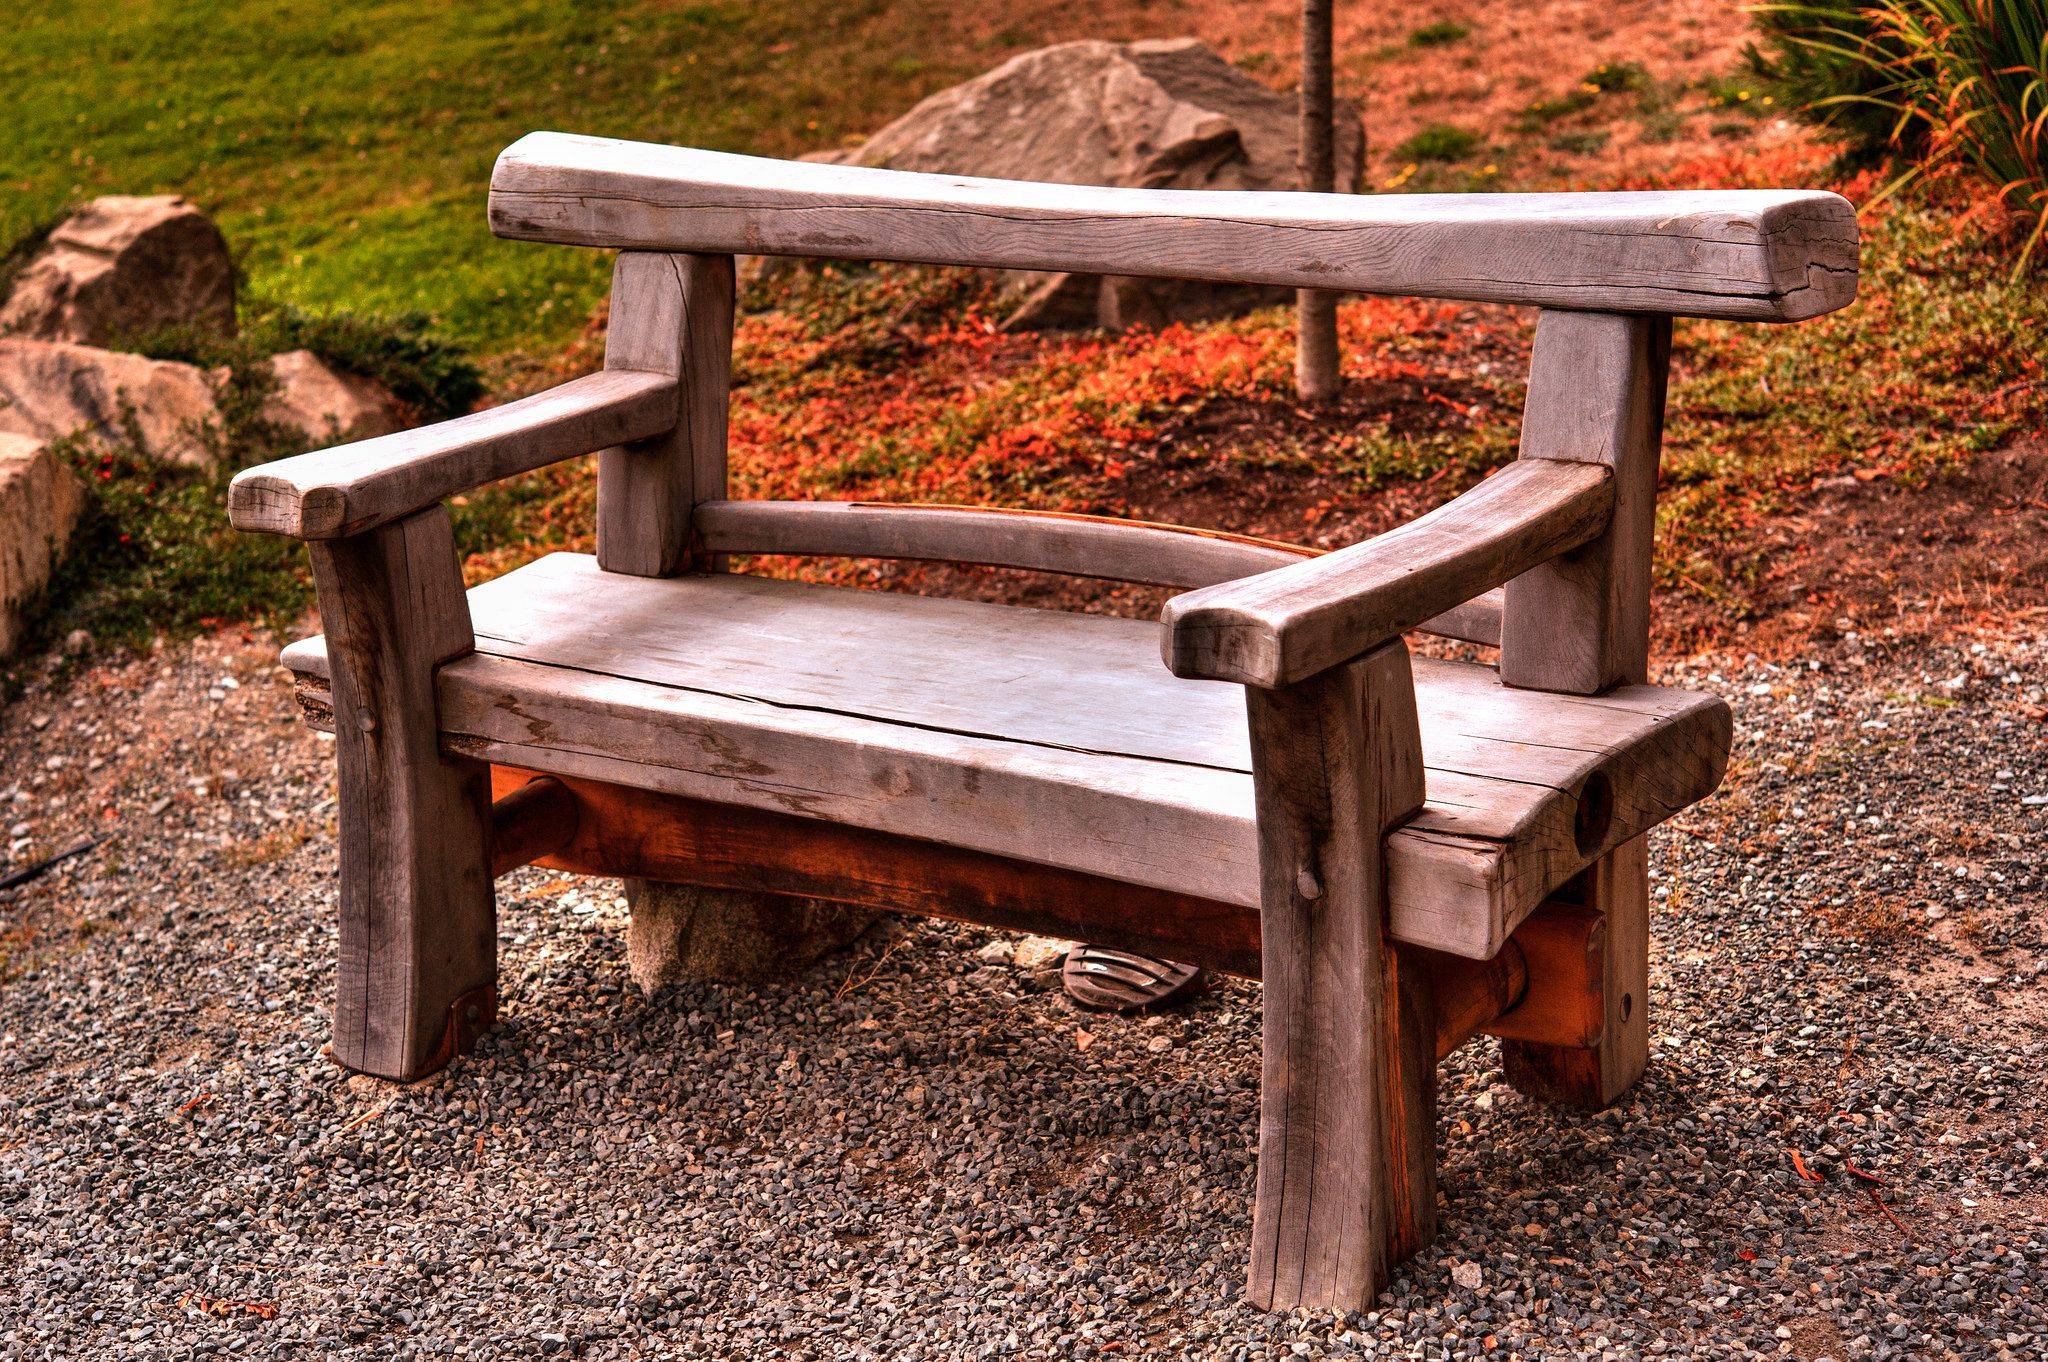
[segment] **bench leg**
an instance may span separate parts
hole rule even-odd
[[[1511,1084],[1530,1097],[1591,1111],[1611,1105],[1643,1074],[1647,1059],[1648,907],[1647,837],[1639,837],[1608,853],[1554,897],[1591,906],[1605,917],[1608,934],[1603,992],[1606,1030],[1598,1046],[1571,1048],[1503,1040],[1504,1069]]]
[[[441,662],[470,651],[474,644],[447,514],[439,507],[356,536],[310,546],[331,671],[339,784],[340,948],[332,1053],[349,1069],[397,1080],[419,1079],[444,1065],[492,1024],[495,1010],[495,912],[488,858],[490,795],[487,765],[439,751],[433,672]]]
[[[1262,870],[1261,905],[1264,1000],[1260,1144],[1247,1298],[1260,1308],[1362,1309],[1380,1292],[1392,1266],[1433,1237],[1435,1060],[1427,972],[1385,938],[1384,832],[1422,805],[1423,777],[1412,681],[1405,645],[1397,641],[1357,662],[1280,691],[1248,690]]]

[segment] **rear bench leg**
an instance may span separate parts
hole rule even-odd
[[[1586,695],[1646,679],[1656,489],[1671,345],[1671,318],[1547,310],[1538,318],[1520,456],[1600,462],[1612,468],[1615,500],[1609,527],[1600,537],[1507,583],[1499,676],[1510,686]],[[1591,1110],[1612,1104],[1643,1073],[1647,1055],[1647,843],[1641,838],[1610,851],[1585,871],[1561,897],[1593,907],[1607,919],[1608,946],[1604,985],[1606,1032],[1599,1045],[1581,1050],[1504,1041],[1509,1081],[1526,1094]]]
[[[1384,833],[1423,804],[1423,774],[1412,679],[1405,645],[1396,640],[1364,658],[1282,690],[1248,689],[1260,847],[1264,1003],[1260,1141],[1248,1299],[1260,1308],[1362,1309],[1380,1292],[1391,1268],[1433,1237],[1435,1062],[1426,971],[1385,937]]]
[[[472,651],[474,643],[448,516],[436,507],[358,535],[310,544],[331,673],[339,782],[340,948],[332,1053],[347,1068],[399,1081],[423,1078],[463,1051],[495,1020],[495,900],[488,861],[490,795],[487,765],[440,752],[433,676],[439,664]]]
[[[1603,985],[1605,1029],[1601,1042],[1586,1049],[1503,1040],[1502,1051],[1506,1075],[1512,1085],[1528,1096],[1590,1111],[1611,1106],[1644,1072],[1647,1060],[1648,910],[1647,837],[1637,837],[1603,856],[1552,898],[1588,905],[1604,916],[1609,937]]]

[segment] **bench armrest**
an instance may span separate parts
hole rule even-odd
[[[664,433],[676,425],[680,406],[674,374],[618,369],[591,375],[505,405],[429,426],[288,458],[241,471],[231,482],[229,518],[236,528],[316,540],[349,536],[424,509],[453,494],[595,450]]]
[[[1614,496],[1610,469],[1600,464],[1525,458],[1509,465],[1458,498],[1394,530],[1330,554],[1174,597],[1162,612],[1164,660],[1177,676],[1237,682],[1266,689],[1288,686],[1360,656],[1376,646],[1600,534],[1608,523]]]
[[[762,254],[1194,279],[1599,310],[1772,321],[1794,321],[1845,306],[1855,295],[1858,233],[1852,205],[1833,193],[1787,190],[1377,195],[1140,189],[1048,184],[776,160],[544,131],[524,137],[501,154],[492,176],[489,220],[500,237],[639,251]]]

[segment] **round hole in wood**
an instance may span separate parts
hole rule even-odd
[[[1602,848],[1611,823],[1613,797],[1611,783],[1605,773],[1595,772],[1586,780],[1578,794],[1574,823],[1574,835],[1580,855],[1591,856]]]
[[[1620,1011],[1621,1019],[1625,1022],[1629,1019],[1632,1012],[1633,1000],[1632,994],[1625,993],[1621,1000]]]

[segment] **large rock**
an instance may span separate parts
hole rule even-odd
[[[84,505],[84,490],[74,472],[41,442],[21,435],[0,433],[0,658],[10,654],[18,644],[22,622],[21,609],[44,587],[56,566]]]
[[[333,443],[345,437],[362,439],[391,433],[403,428],[402,411],[392,394],[376,382],[337,367],[310,350],[296,350],[273,355],[268,362],[275,386],[264,402],[263,417],[299,431],[314,443]]]
[[[211,453],[205,435],[218,417],[214,386],[203,371],[188,364],[69,343],[0,338],[0,430],[47,440],[81,434],[94,439],[119,438],[130,420],[148,452],[173,463],[203,464]]]
[[[629,912],[628,960],[630,977],[648,995],[682,979],[758,984],[795,973],[825,954],[850,944],[881,914],[815,899],[696,887],[629,879],[625,883]]]
[[[56,227],[19,275],[0,313],[0,333],[105,346],[167,326],[188,325],[232,334],[235,324],[235,273],[224,238],[210,218],[182,197],[170,196],[108,196],[96,199]]]
[[[851,152],[832,157],[845,163],[936,173],[1131,187],[1227,190],[1297,190],[1298,106],[1295,96],[1275,92],[1234,68],[1203,43],[1186,38],[1125,43],[1078,41],[1022,54],[972,81],[934,94]],[[1227,285],[1012,272],[1005,277],[1012,327],[1114,326],[1229,315],[1289,296],[1287,291]],[[1338,184],[1346,193],[1357,187],[1363,139],[1356,110],[1340,102],[1337,119]]]

